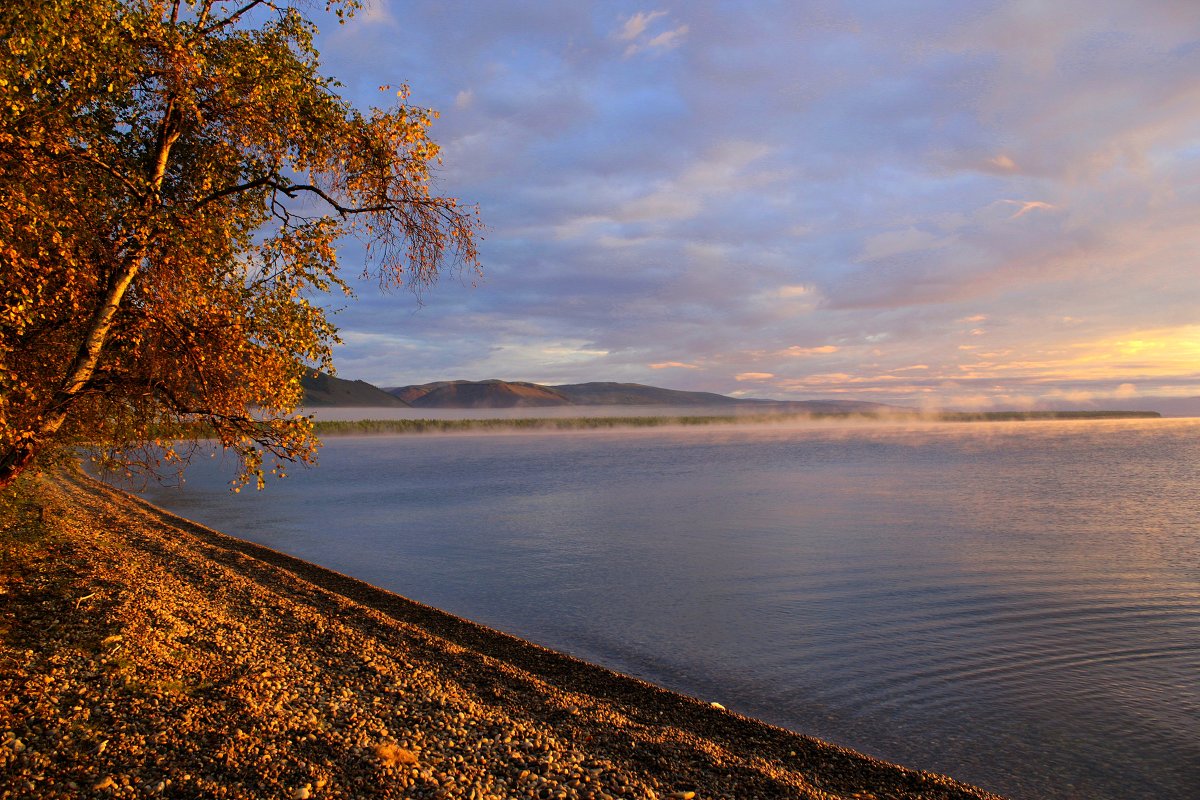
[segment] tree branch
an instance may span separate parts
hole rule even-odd
[[[271,186],[294,200],[299,192],[306,192],[314,194],[321,198],[343,217],[353,214],[395,211],[406,205],[425,205],[443,207],[445,202],[430,198],[409,198],[377,205],[365,206],[344,206],[322,189],[316,186],[308,184],[280,184]]]
[[[274,175],[267,175],[245,183],[224,188],[208,195],[195,202],[192,207],[193,211],[201,209],[206,205],[221,198],[253,189],[272,185],[272,181],[278,178]]]
[[[100,169],[119,181],[129,190],[134,197],[140,200],[144,199],[143,189],[113,165],[98,158],[89,151],[76,149],[74,153],[74,157]]]
[[[235,23],[244,15],[258,6],[263,5],[271,5],[267,0],[252,0],[249,3],[231,13],[228,17],[203,27],[198,27],[192,38],[207,35],[222,28]],[[207,18],[208,11],[211,7],[211,2],[205,12],[205,19],[199,23],[203,26]]]

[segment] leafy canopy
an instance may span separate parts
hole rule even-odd
[[[386,287],[421,288],[447,267],[478,269],[476,213],[429,189],[439,150],[428,134],[433,112],[407,106],[407,89],[401,88],[392,107],[361,112],[338,95],[339,83],[320,74],[313,40],[316,28],[298,4],[260,0],[11,0],[0,20],[0,487],[44,453],[82,443],[97,444],[123,463],[138,464],[151,449],[176,459],[198,435],[213,435],[242,458],[243,478],[263,478],[264,455],[277,463],[313,460],[316,444],[309,421],[296,413],[304,370],[328,369],[336,331],[313,294],[349,290],[339,269],[335,243],[349,234],[366,242],[366,272]],[[360,6],[358,0],[329,0],[324,10],[343,22]]]

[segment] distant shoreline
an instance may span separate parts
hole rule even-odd
[[[725,426],[736,425],[772,425],[808,422],[839,422],[938,423],[1155,419],[1163,418],[1159,411],[1002,411],[998,412],[944,412],[921,414],[805,413],[611,416],[597,417],[523,417],[448,419],[393,419],[315,420],[315,432],[320,436],[395,434],[461,433],[500,431],[575,431],[638,428]]]

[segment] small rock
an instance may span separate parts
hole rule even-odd
[[[292,794],[293,800],[308,800],[311,796],[311,785],[306,785],[306,786],[295,789]]]
[[[723,711],[727,709],[723,705],[719,703],[714,701],[709,704],[712,708]]]
[[[419,760],[417,755],[412,751],[390,743],[383,743],[375,747],[376,756],[387,766],[393,766],[416,765]]]
[[[94,784],[93,789],[98,790],[107,790],[116,788],[117,784],[111,776],[108,776],[98,783]]]

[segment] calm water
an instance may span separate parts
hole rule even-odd
[[[944,772],[1018,798],[1195,798],[1200,782],[1200,421],[1167,421],[714,429],[688,431],[339,439],[326,443],[320,469],[295,475],[261,493],[228,494],[217,460],[196,465],[184,490],[152,489],[150,500],[228,532],[286,551],[506,631],[772,722],[918,768]]]

